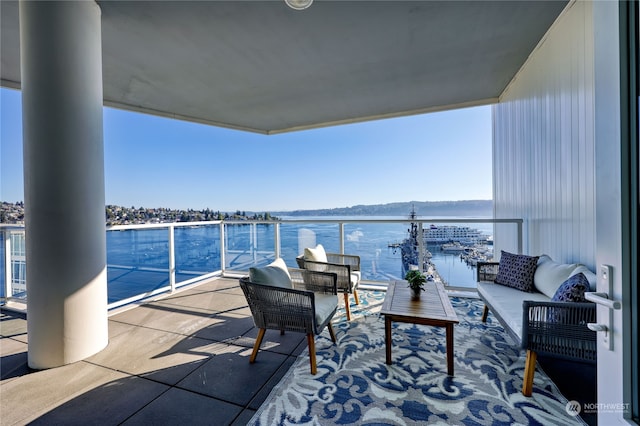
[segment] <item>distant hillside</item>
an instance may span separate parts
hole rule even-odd
[[[417,216],[424,216],[438,217],[451,216],[478,217],[491,217],[493,214],[493,205],[492,200],[464,200],[462,201],[439,201],[435,202],[425,201],[419,201],[401,202],[373,205],[358,205],[350,207],[326,209],[286,211],[278,212],[272,212],[273,215],[280,216],[397,216],[406,217],[414,206]]]

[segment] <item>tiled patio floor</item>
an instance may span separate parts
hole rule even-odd
[[[83,361],[50,370],[30,371],[27,365],[27,329],[25,317],[3,309],[0,318],[0,424],[4,426],[28,424],[95,424],[99,425],[170,424],[245,425],[306,346],[306,339],[302,334],[267,331],[256,362],[250,366],[248,361],[257,333],[237,279],[220,278],[206,281],[194,287],[143,305],[111,315],[109,319],[109,345],[105,350]],[[558,365],[551,377],[566,397],[584,402],[595,401],[595,368],[570,365]],[[591,426],[597,422],[594,415],[585,419]],[[556,366],[557,362],[552,360],[543,364],[547,368]],[[579,386],[576,379],[583,379]]]
[[[55,369],[30,372],[27,366],[27,328],[24,316],[3,310],[0,320],[1,343],[0,422],[4,425],[33,423],[37,424],[186,424],[245,425],[299,354],[307,347],[303,334],[289,332],[283,336],[274,331],[267,331],[255,365],[247,363],[257,333],[237,279],[214,279],[195,287],[109,317],[109,345],[105,350],[83,361]]]

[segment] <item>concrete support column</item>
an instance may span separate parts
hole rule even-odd
[[[27,300],[28,305],[29,367],[37,369],[56,367],[83,359],[103,349],[108,343],[104,174],[102,69],[101,54],[101,11],[94,1],[20,1],[21,72],[23,107]]]

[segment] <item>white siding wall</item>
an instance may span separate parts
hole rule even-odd
[[[494,212],[496,218],[524,218],[524,253],[535,255],[546,253],[558,261],[583,263],[595,270],[595,210],[594,77],[592,3],[579,1],[568,6],[520,71],[501,96],[499,104],[493,107]],[[515,250],[512,244],[513,227],[496,228],[496,253],[501,249]]]

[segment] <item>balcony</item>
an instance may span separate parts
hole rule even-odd
[[[274,387],[285,375],[306,347],[303,335],[267,332],[258,363],[249,367],[248,359],[257,333],[236,277],[246,273],[249,266],[266,264],[276,257],[283,257],[290,266],[302,247],[318,242],[333,250],[359,254],[363,260],[365,288],[384,289],[388,280],[400,277],[401,258],[389,246],[404,236],[413,222],[420,231],[441,223],[512,228],[515,247],[521,247],[521,220],[461,219],[419,220],[286,220],[274,222],[220,222],[119,226],[108,229],[109,347],[89,359],[54,369],[34,372],[27,368],[27,327],[25,314],[10,310],[2,309],[2,418],[7,424],[38,423],[73,423],[84,418],[102,424],[166,423],[185,420],[210,424],[214,415],[216,424],[244,425],[251,419]],[[11,286],[6,290],[8,306],[27,301],[19,283],[26,282],[24,275],[14,276],[24,269],[24,246],[21,242],[22,228],[5,226],[3,236],[4,278]],[[449,282],[451,293],[470,295],[473,290],[468,283]],[[398,264],[395,271],[380,269],[381,249]],[[568,380],[567,366],[562,366],[563,371],[553,378],[559,386]],[[435,248],[427,244],[419,244],[419,252]]]

